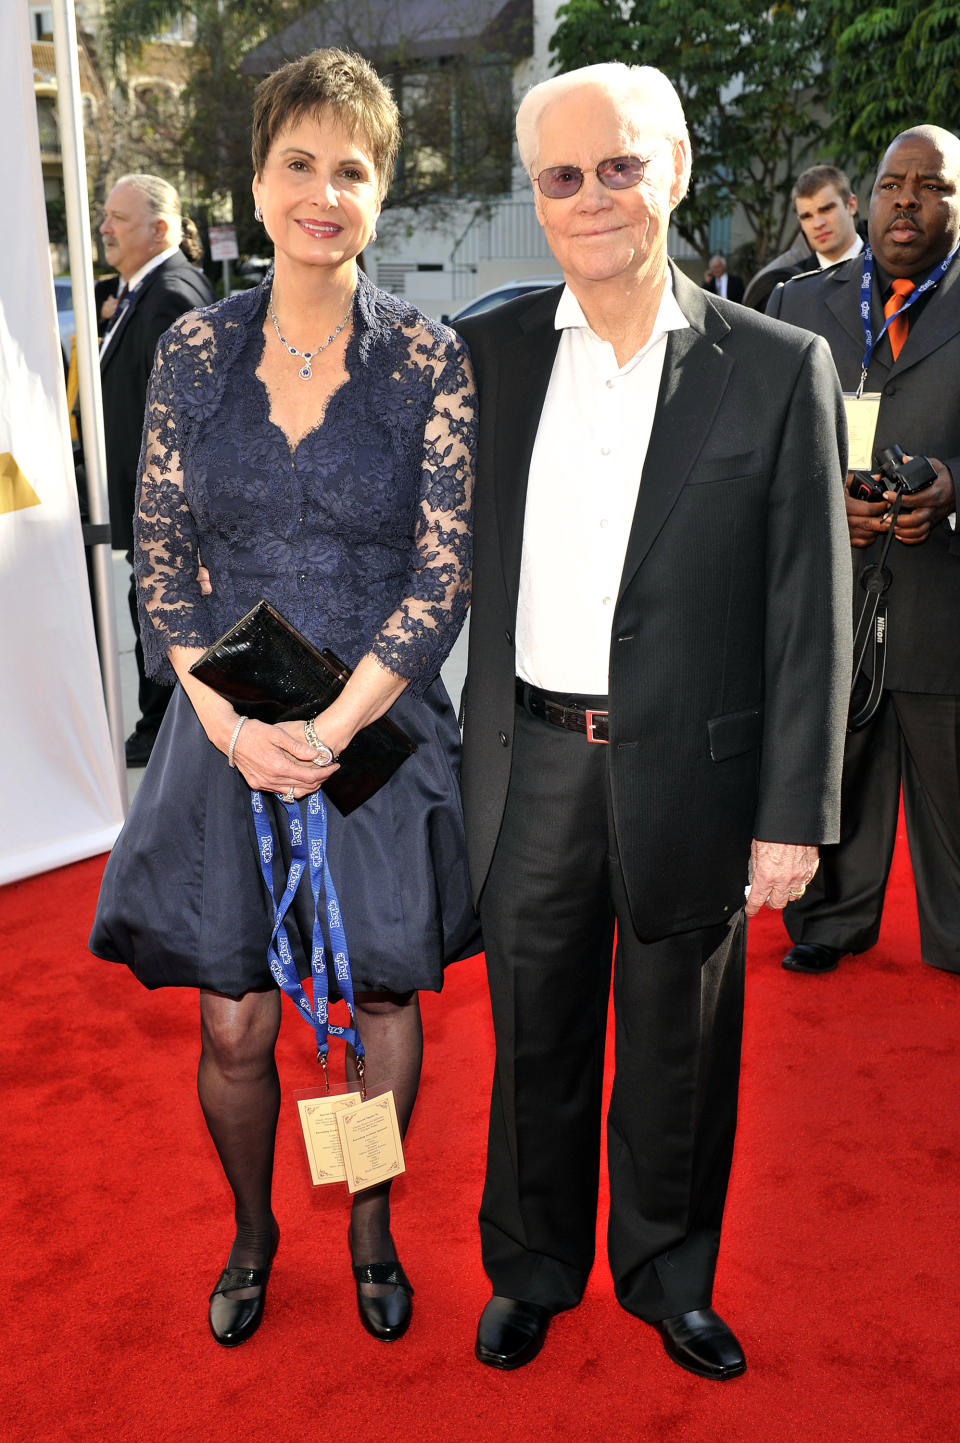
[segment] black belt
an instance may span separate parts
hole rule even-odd
[[[567,730],[585,734],[589,742],[609,744],[609,711],[605,708],[590,708],[579,705],[573,698],[563,701],[517,677],[516,682],[516,699],[533,717]]]

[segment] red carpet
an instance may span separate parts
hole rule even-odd
[[[655,1334],[616,1307],[602,1252],[582,1307],[556,1320],[541,1358],[516,1374],[496,1375],[471,1357],[476,1317],[487,1295],[475,1228],[492,1049],[480,959],[451,969],[443,996],[424,998],[428,1049],[424,1086],[407,1147],[408,1175],[395,1186],[394,1233],[416,1291],[414,1325],[402,1342],[379,1345],[359,1328],[347,1260],[345,1193],[309,1187],[292,1095],[316,1082],[308,1030],[288,1007],[279,1050],[285,1098],[278,1149],[276,1207],[283,1231],[263,1328],[233,1353],[217,1348],[206,1331],[205,1304],[230,1245],[229,1202],[196,1104],[197,1003],[191,992],[148,994],[121,968],[90,958],[85,947],[102,858],[0,890],[5,1046],[4,1250],[11,1264],[3,1301],[2,1432],[6,1440],[225,1440],[440,1443],[522,1437],[533,1440],[641,1439],[654,1443],[887,1443],[941,1443],[958,1437],[958,1191],[960,1152],[957,1100],[960,978],[921,965],[909,871],[901,850],[879,947],[825,978],[795,977],[779,969],[785,934],[777,917],[764,917],[751,931],[740,1129],[715,1300],[747,1347],[749,1372],[729,1385],[700,1381],[669,1363]]]

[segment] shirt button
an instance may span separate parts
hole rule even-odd
[[[605,456],[609,456],[611,453],[611,448],[607,447],[601,447],[601,455]]]
[[[508,745],[508,739],[506,733],[502,731],[498,733],[500,744],[505,747]]]
[[[608,528],[609,523],[607,519],[601,519],[599,524],[602,529]]]
[[[614,389],[614,382],[612,379],[608,379],[605,384],[608,389]]]
[[[602,604],[605,606],[609,606],[611,604],[612,598],[608,596],[603,598]]]

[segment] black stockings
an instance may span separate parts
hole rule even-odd
[[[422,1029],[418,995],[415,991],[401,995],[385,992],[356,994],[357,1024],[365,1047],[365,1080],[368,1096],[387,1089],[393,1090],[401,1134],[405,1133],[416,1098],[422,1059]],[[389,1262],[396,1256],[390,1236],[389,1182],[354,1194],[350,1226],[350,1244],[355,1263]],[[351,1054],[348,1066],[351,1077],[356,1077]],[[364,1285],[365,1290],[374,1293],[382,1290],[373,1285]]]
[[[271,1204],[274,1146],[281,1091],[273,1053],[280,1023],[281,993],[274,990],[248,993],[239,1000],[201,990],[201,1055],[198,1070],[198,1092],[204,1116],[235,1198],[236,1236],[227,1266],[262,1267],[268,1263],[273,1249],[275,1224]],[[366,1054],[365,1082],[369,1095],[388,1088],[393,1089],[401,1132],[405,1132],[416,1097],[422,1057],[422,1032],[418,994],[361,993],[356,996],[357,1019]],[[387,1262],[395,1257],[390,1234],[389,1183],[354,1195],[349,1238],[356,1263]],[[355,1078],[351,1055],[347,1071]]]
[[[273,1053],[279,1027],[281,994],[276,989],[264,992],[249,992],[239,1000],[201,990],[201,1053],[198,1071],[198,1092],[204,1116],[235,1199],[236,1236],[227,1267],[264,1267],[273,1252],[275,1223],[270,1205],[275,1136],[280,1100],[279,1080]]]

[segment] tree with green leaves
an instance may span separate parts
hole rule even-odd
[[[281,33],[290,22],[308,14],[315,23],[292,35],[290,59],[320,42],[328,19],[338,42],[372,58],[395,91],[403,120],[404,143],[399,170],[389,203],[418,208],[418,224],[443,223],[453,197],[484,208],[490,197],[510,187],[513,118],[511,28],[522,23],[509,18],[487,37],[483,48],[464,45],[454,22],[458,17],[465,37],[477,26],[471,0],[449,0],[443,15],[450,52],[425,57],[412,15],[410,33],[383,37],[382,28],[393,13],[377,5],[327,6],[311,0],[105,0],[110,48],[118,75],[142,52],[146,40],[179,14],[191,39],[188,81],[182,99],[179,137],[171,134],[170,123],[141,125],[139,136],[167,160],[170,139],[179,140],[178,163],[194,187],[202,205],[229,194],[241,252],[263,245],[262,230],[254,223],[249,154],[250,118],[257,77],[240,68],[241,59],[263,40]]]
[[[694,163],[690,192],[673,217],[677,230],[705,259],[710,255],[710,219],[731,214],[739,206],[752,233],[751,253],[742,257],[750,269],[781,249],[793,222],[790,192],[795,175],[815,158],[827,135],[822,105],[828,82],[820,61],[827,25],[819,4],[800,5],[759,0],[714,0],[710,5],[687,0],[567,0],[558,10],[558,26],[549,44],[561,71],[609,60],[657,66],[669,76],[680,94],[691,136]]]
[[[169,174],[174,165],[183,172],[198,202],[201,222],[207,219],[209,207],[229,195],[241,253],[262,245],[262,232],[254,221],[250,179],[250,116],[256,80],[240,71],[238,61],[249,48],[307,8],[304,0],[147,0],[106,0],[107,34],[112,66],[121,85],[151,39],[179,16],[191,40],[186,84],[178,104],[131,105],[127,147],[140,165],[148,165],[153,155],[155,168]]]
[[[857,0],[824,0],[829,29],[829,108],[835,118],[835,133],[840,154],[863,175],[870,174],[895,134],[918,123],[933,123],[958,131],[960,79],[960,4],[955,0],[901,0],[891,4],[866,6]]]

